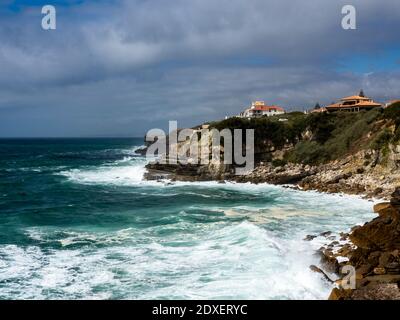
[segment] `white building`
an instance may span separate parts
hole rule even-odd
[[[255,118],[265,116],[270,116],[284,114],[285,112],[286,111],[282,108],[278,106],[267,106],[264,101],[256,101],[251,103],[253,104],[247,109],[242,112],[239,116],[243,118]]]

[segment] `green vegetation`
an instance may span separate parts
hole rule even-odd
[[[395,143],[400,141],[400,102],[396,102],[384,110],[383,114],[383,118],[387,120],[392,121],[395,127],[394,133],[391,141]]]
[[[398,123],[400,122],[400,102],[396,102],[388,107],[389,108],[384,109],[383,113],[383,117],[387,119],[391,119]]]
[[[307,116],[300,112],[294,112],[283,115],[269,118],[265,117],[250,119],[236,118],[238,117],[231,118],[218,122],[211,123],[211,127],[221,130],[226,128],[231,130],[236,129],[255,129],[255,144],[261,146],[261,145],[270,144],[277,148],[281,148],[288,143],[295,143],[300,139],[303,132],[307,127]],[[279,119],[286,119],[289,121],[279,121]]]
[[[283,166],[287,164],[287,161],[283,159],[274,159],[272,160],[272,164],[274,167],[278,167]]]
[[[293,150],[286,154],[286,158],[289,162],[298,163],[311,164],[322,163],[330,159],[326,152],[323,146],[315,141],[301,141],[295,145]]]
[[[378,150],[383,150],[387,149],[388,144],[400,140],[400,102],[382,111],[382,110],[363,111],[358,113],[314,113],[306,115],[300,112],[294,112],[268,118],[264,117],[253,119],[231,118],[223,121],[211,123],[212,127],[219,129],[255,129],[255,142],[256,150],[261,150],[272,146],[276,149],[281,149],[285,146],[292,146],[285,155],[283,160],[274,160],[273,166],[280,166],[287,162],[310,164],[319,164],[340,158],[348,154],[354,153],[362,149],[371,148]],[[395,125],[394,135],[389,127]],[[280,122],[279,119],[286,119]]]
[[[381,150],[381,149],[389,144],[393,138],[393,133],[389,130],[386,128],[381,132],[372,140],[371,144],[371,148],[375,150]]]

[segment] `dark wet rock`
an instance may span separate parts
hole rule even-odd
[[[142,147],[144,148],[139,148],[135,150],[135,153],[139,155],[145,156],[148,148],[146,147]]]
[[[369,264],[367,263],[363,265],[356,269],[356,274],[359,275],[359,279],[361,279],[368,275],[372,271],[373,267]]]
[[[328,282],[333,283],[335,282],[320,268],[314,265],[310,265],[310,269],[315,272],[322,274],[323,276]]]
[[[400,206],[400,188],[396,188],[396,190],[392,193],[390,202],[392,205],[397,207]]]
[[[385,266],[387,274],[400,274],[400,263],[398,262],[392,262],[390,263],[389,263]]]
[[[347,233],[342,232],[338,235],[340,235],[340,241],[344,241],[348,240],[349,234]]]
[[[308,235],[302,240],[307,241],[311,241],[317,237],[316,235]]]
[[[359,174],[363,174],[365,171],[366,170],[362,167],[358,168],[357,167],[356,173]]]
[[[317,251],[317,254],[320,258],[320,262],[321,268],[327,272],[331,273],[335,273],[338,274],[340,268],[339,263],[331,250],[327,249],[325,250]]]
[[[331,231],[328,231],[320,233],[320,237],[321,236],[327,237],[331,235],[333,233]]]

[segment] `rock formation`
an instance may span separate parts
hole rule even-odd
[[[340,266],[349,265],[354,267],[356,271],[356,289],[344,289],[340,285],[332,291],[329,299],[334,300],[385,299],[400,299],[400,190],[399,186],[392,195],[390,202],[375,205],[374,210],[378,215],[378,217],[362,226],[355,227],[349,235],[352,245],[344,246],[335,254],[324,251],[322,254],[326,260],[330,261],[330,265],[338,265]],[[332,262],[338,256],[347,257],[349,261],[344,263]]]

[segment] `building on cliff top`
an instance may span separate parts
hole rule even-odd
[[[281,107],[275,105],[271,106],[266,105],[264,101],[254,101],[256,102],[252,102],[251,106],[245,110],[241,113],[240,113],[239,117],[244,118],[255,118],[265,116],[270,116],[284,114],[285,110]]]
[[[362,110],[370,110],[378,108],[383,108],[382,104],[375,102],[370,98],[362,95],[354,95],[356,96],[351,96],[340,99],[338,102],[324,107],[326,110],[326,112],[335,112],[339,111],[352,112],[358,112]]]

